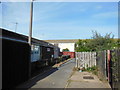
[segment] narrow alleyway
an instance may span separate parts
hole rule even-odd
[[[65,89],[72,88],[97,88],[106,89],[110,88],[108,89],[111,90],[111,88],[109,84],[107,83],[109,82],[104,82],[99,80],[99,78],[95,75],[91,73],[87,72],[83,72],[73,71],[73,67],[75,66],[75,59],[73,59],[69,61],[64,64],[63,64],[58,68],[54,68],[44,73],[39,75],[25,84],[21,87],[19,88],[27,88],[31,89],[38,88],[67,88]]]
[[[31,87],[34,88],[64,88],[67,83],[67,81],[69,78],[73,68],[75,65],[75,60],[73,60],[75,59],[71,60],[64,64],[60,67],[59,67],[57,71],[56,71],[50,75],[40,80],[33,86]],[[48,72],[43,75],[43,76],[48,73],[50,72]]]

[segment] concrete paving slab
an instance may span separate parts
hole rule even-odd
[[[79,82],[73,81],[69,84],[69,88],[105,88],[107,87],[103,84],[98,82],[91,82],[93,83],[86,81]]]
[[[99,78],[95,75],[91,73],[87,72],[81,72],[75,71],[71,77],[69,78],[67,87],[65,88],[110,88],[110,86],[107,82],[103,82],[99,80]],[[82,78],[84,77],[89,77],[87,78]],[[89,79],[92,77],[94,79]]]

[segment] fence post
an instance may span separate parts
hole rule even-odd
[[[110,82],[110,50],[107,50],[107,55],[108,67],[108,82]]]
[[[78,68],[78,60],[77,62],[78,58],[78,55],[77,54],[79,53],[75,52],[75,55],[76,59],[75,57],[76,62],[76,66],[74,67]]]
[[[106,60],[106,50],[104,50],[105,58],[105,77],[107,77],[107,75],[106,72],[107,74],[106,69],[106,65],[107,67]]]
[[[94,54],[94,63],[93,63],[95,67],[96,65],[96,51]]]

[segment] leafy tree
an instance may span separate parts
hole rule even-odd
[[[75,45],[75,49],[77,52],[88,51],[97,51],[104,50],[113,49],[119,46],[120,48],[120,40],[116,40],[114,39],[114,35],[111,34],[113,33],[108,33],[104,36],[103,36],[99,33],[95,32],[97,31],[92,31],[93,35],[91,39],[82,40],[78,40],[78,41]]]
[[[62,50],[63,52],[68,51],[70,50],[67,48]]]
[[[94,49],[93,51],[97,51],[104,50],[112,49],[113,47],[112,46],[114,45],[114,41],[113,38],[114,40],[114,35],[110,35],[113,33],[108,33],[104,36],[103,36],[95,31],[93,31],[93,35],[92,39],[93,39],[91,43],[94,44],[93,50]]]
[[[80,40],[75,44],[75,50],[78,52],[86,51],[90,51],[90,50],[86,45],[88,44],[88,40],[82,40],[78,39]]]

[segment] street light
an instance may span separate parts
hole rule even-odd
[[[15,25],[16,23],[15,29],[15,33],[17,31],[17,27],[18,23],[16,21]]]
[[[32,26],[33,14],[33,0],[31,0],[30,11],[30,24],[29,29],[29,33],[28,42],[30,46],[31,44],[32,32]]]
[[[17,22],[13,22],[15,25],[15,33],[17,31],[17,27],[18,23]]]

